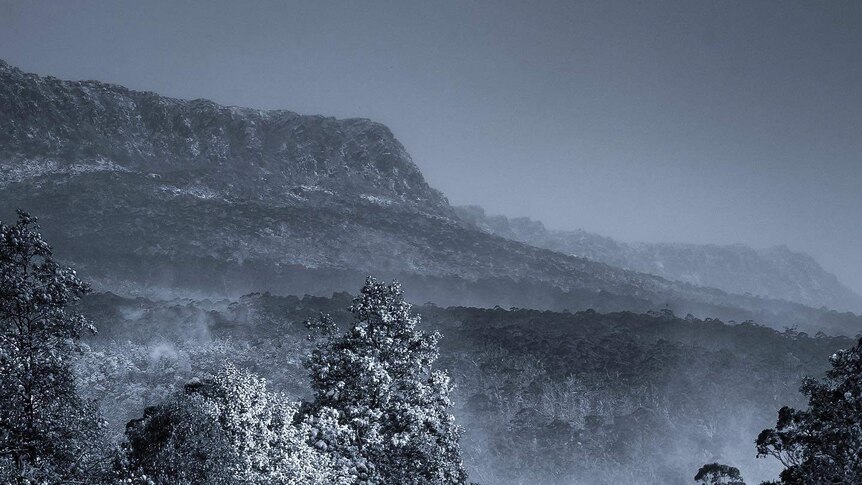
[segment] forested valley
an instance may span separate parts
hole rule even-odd
[[[851,482],[859,471],[856,432],[839,426],[843,419],[858,420],[862,359],[853,339],[769,328],[753,323],[676,316],[671,312],[556,312],[514,308],[439,307],[431,302],[409,306],[409,290],[368,279],[357,297],[344,292],[325,297],[252,293],[241,298],[152,300],[91,291],[75,272],[55,262],[32,217],[21,212],[17,223],[0,226],[0,307],[2,322],[2,481],[10,483],[401,483],[430,484],[489,483],[546,484],[581,483],[691,483],[696,473],[702,483],[740,483],[738,467],[752,480],[781,478],[781,483],[819,483],[823,477]],[[835,432],[844,433],[841,452],[824,461],[823,443],[835,443]],[[800,440],[793,432],[806,426],[817,431]]]

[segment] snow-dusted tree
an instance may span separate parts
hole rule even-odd
[[[703,485],[745,485],[740,472],[737,468],[730,466],[717,463],[711,463],[701,467],[694,478],[697,483]]]
[[[323,438],[317,445],[352,461],[358,469],[359,483],[418,485],[464,484],[466,480],[459,444],[460,430],[454,423],[449,396],[452,387],[446,373],[431,370],[438,353],[438,334],[426,334],[416,328],[420,317],[412,315],[398,284],[386,285],[369,278],[350,309],[355,320],[344,334],[337,334],[331,321],[325,319],[316,325],[329,329],[328,335],[315,349],[306,364],[311,373],[315,400],[309,411],[313,414],[337,412],[338,424],[350,429],[350,438],[331,442]]]
[[[334,485],[350,483],[347,470],[336,466],[337,462],[328,454],[310,445],[312,426],[305,422],[297,422],[298,404],[289,402],[283,394],[270,392],[264,379],[227,364],[221,371],[202,380],[193,381],[162,404],[146,409],[143,418],[131,421],[127,426],[127,451],[125,467],[128,480],[140,483],[175,484],[259,484]]]
[[[809,403],[808,409],[802,411],[787,407],[780,409],[776,427],[762,431],[756,441],[758,456],[774,456],[786,467],[781,473],[779,484],[862,483],[862,339],[854,348],[837,352],[831,358],[831,367],[822,381],[809,378],[804,380],[800,391],[808,397]]]
[[[19,210],[17,223],[13,225],[0,224],[0,482],[5,483],[53,483],[78,480],[94,481],[94,470],[101,462],[100,447],[103,424],[92,404],[84,401],[78,395],[71,365],[82,333],[95,330],[84,317],[68,310],[68,306],[87,292],[88,288],[71,269],[62,266],[53,260],[51,250],[39,233],[35,218]]]

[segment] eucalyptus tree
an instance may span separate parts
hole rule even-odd
[[[70,309],[71,305],[88,292],[89,288],[72,269],[63,266],[54,260],[50,246],[42,239],[36,219],[19,210],[17,222],[9,225],[0,223],[0,477],[4,483],[54,483],[74,480],[93,482],[102,463],[101,447],[104,425],[93,404],[85,401],[78,394],[72,367],[74,356],[80,349],[81,335],[96,331],[87,319]]]
[[[781,473],[778,484],[862,483],[862,339],[852,348],[835,353],[830,359],[831,367],[823,380],[808,378],[803,381],[801,390],[808,398],[808,409],[800,410],[785,406],[779,410],[776,426],[761,432],[756,441],[758,456],[770,456],[779,460],[785,468]]]

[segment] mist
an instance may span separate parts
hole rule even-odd
[[[562,485],[730,483],[858,483],[861,479],[862,327],[862,3],[846,1],[578,1],[312,2],[0,1],[0,424],[0,482],[81,483],[351,485]],[[724,480],[694,477],[710,469]]]

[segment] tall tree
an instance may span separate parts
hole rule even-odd
[[[808,397],[808,410],[798,410],[784,406],[779,412],[776,427],[762,431],[756,441],[758,456],[771,456],[777,458],[786,468],[781,472],[779,483],[786,484],[843,484],[862,483],[862,339],[853,348],[835,353],[830,359],[831,367],[823,380],[805,379],[800,391]]]
[[[0,461],[0,479],[5,483],[53,483],[65,480],[93,480],[93,469],[100,463],[98,449],[103,424],[92,404],[84,401],[78,396],[71,361],[79,348],[79,340],[83,333],[96,330],[83,316],[69,310],[69,306],[89,291],[87,285],[78,278],[73,270],[54,262],[51,249],[39,233],[36,219],[19,210],[17,223],[13,225],[0,224]]]
[[[337,416],[339,424],[350,429],[351,439],[322,440],[319,445],[348,458],[360,471],[360,480],[365,483],[417,485],[464,484],[466,479],[459,446],[460,431],[450,413],[451,402],[449,396],[452,386],[447,374],[431,369],[438,355],[438,333],[428,334],[416,329],[420,317],[410,314],[411,306],[406,302],[399,284],[386,285],[369,278],[351,307],[354,321],[344,334],[336,334],[332,320],[325,318],[316,324],[328,329],[328,336],[315,349],[306,364],[311,374],[315,398],[312,413],[329,412]]]

